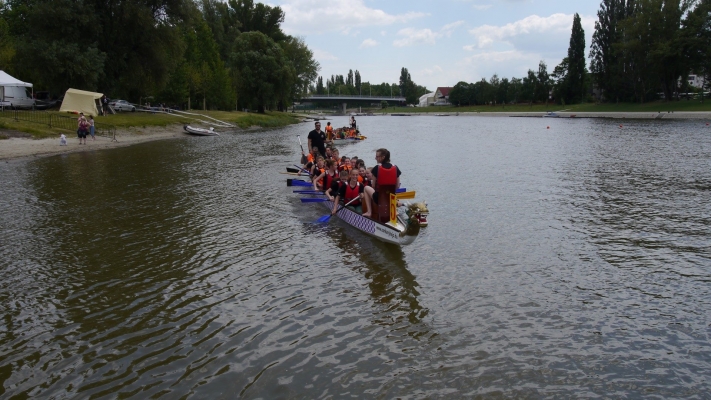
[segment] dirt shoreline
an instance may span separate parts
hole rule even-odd
[[[152,141],[187,137],[183,130],[182,125],[172,125],[165,127],[149,127],[121,129],[117,131],[117,142],[112,142],[111,138],[96,136],[96,140],[87,139],[87,145],[79,145],[77,135],[66,132],[67,140],[67,146],[60,146],[59,138],[35,139],[24,137],[11,137],[7,139],[0,140],[0,160],[18,160],[28,158],[42,157],[60,154],[101,150],[129,146],[134,144]]]

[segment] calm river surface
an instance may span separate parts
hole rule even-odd
[[[454,398],[458,397],[653,398],[711,399],[711,129],[702,122],[634,121],[573,119],[379,116],[357,118],[368,141],[340,146],[343,154],[362,157],[372,167],[375,148],[388,147],[407,187],[430,205],[429,225],[413,245],[401,248],[379,243],[335,219],[325,225],[313,222],[326,211],[317,204],[301,204],[279,172],[299,158],[298,133],[305,140],[312,123],[277,130],[154,142],[119,149],[0,163],[0,397],[267,398]],[[347,123],[344,117],[333,121],[336,127]]]

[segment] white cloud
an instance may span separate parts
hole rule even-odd
[[[329,52],[318,49],[312,49],[314,54],[314,58],[317,60],[324,61],[324,60],[329,61],[335,61],[340,59]]]
[[[364,40],[359,47],[360,48],[362,49],[377,46],[378,44],[378,42],[374,40],[369,38]]]
[[[282,28],[289,34],[310,34],[334,31],[348,32],[355,27],[391,25],[397,23],[402,23],[428,15],[420,12],[409,12],[395,15],[387,13],[379,9],[370,8],[364,4],[364,0],[294,0],[280,6],[285,11],[285,20]]]
[[[457,21],[443,26],[440,30],[435,32],[428,28],[424,29],[405,28],[398,31],[397,35],[403,38],[398,39],[393,42],[394,47],[400,47],[409,46],[417,44],[429,44],[433,45],[436,43],[436,39],[446,37],[450,37],[453,32],[456,28],[464,23],[463,21]]]
[[[480,11],[484,11],[489,9],[494,5],[490,4],[475,4],[471,6],[473,8]]]
[[[532,15],[520,20],[501,26],[484,25],[470,30],[469,33],[473,35],[477,43],[476,45],[470,45],[463,47],[467,50],[472,50],[476,48],[484,48],[492,45],[497,42],[502,42],[510,44],[514,44],[516,38],[534,34],[542,34],[549,35],[554,34],[567,35],[569,36],[572,28],[573,16],[559,13],[546,17],[541,17],[537,15]],[[590,18],[581,17],[584,29],[588,32],[592,32],[594,25],[594,20]]]
[[[419,72],[419,75],[426,76],[432,76],[439,73],[443,72],[443,70],[440,66],[436,65],[435,65],[431,68],[426,68]]]

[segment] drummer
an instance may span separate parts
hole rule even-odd
[[[378,203],[378,194],[377,190],[379,181],[382,181],[381,184],[386,185],[394,184],[396,188],[400,188],[400,180],[401,170],[395,165],[391,164],[390,159],[390,153],[387,149],[381,148],[376,151],[375,158],[379,165],[376,165],[371,172],[373,179],[372,183],[373,187],[368,186],[364,188],[366,206],[368,211],[362,215],[368,217],[372,217],[372,203]]]

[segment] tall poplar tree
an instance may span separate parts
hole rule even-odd
[[[575,13],[574,18],[569,47],[568,52],[568,67],[567,74],[565,78],[566,92],[566,101],[569,103],[584,101],[585,97],[585,77],[586,73],[585,48],[585,38],[579,14]]]

